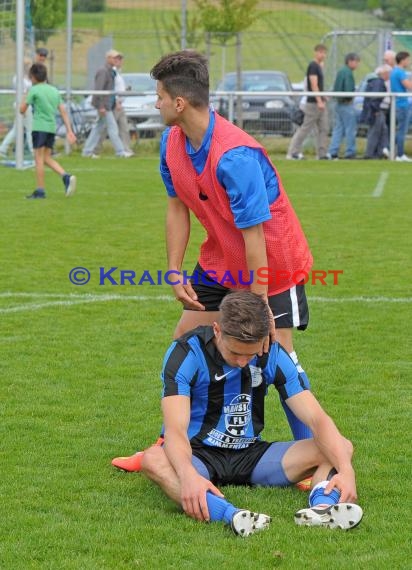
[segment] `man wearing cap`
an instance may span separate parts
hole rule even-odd
[[[45,64],[49,53],[48,49],[43,47],[39,47],[41,48],[37,48],[35,54],[34,63],[40,63]]]
[[[118,126],[114,115],[114,111],[116,104],[116,98],[114,92],[115,87],[114,84],[116,73],[116,61],[120,53],[115,50],[109,50],[106,54],[106,62],[104,66],[98,69],[95,76],[94,91],[111,91],[114,93],[106,94],[95,94],[92,98],[92,105],[98,110],[98,117],[93,127],[85,144],[82,155],[86,157],[95,157],[94,151],[99,142],[102,131],[106,128],[110,140],[118,157],[129,158],[133,153],[125,151],[123,144],[119,136]]]

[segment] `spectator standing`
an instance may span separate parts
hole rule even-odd
[[[395,138],[396,150],[396,161],[407,162],[412,162],[412,159],[407,156],[404,151],[404,143],[409,125],[409,103],[407,97],[396,97],[396,134]],[[412,80],[408,78],[406,70],[410,64],[410,52],[402,51],[396,54],[396,65],[392,71],[390,77],[391,91],[395,93],[405,93],[409,90],[412,90]]]
[[[126,151],[120,138],[118,126],[114,115],[114,111],[116,106],[116,98],[114,93],[105,95],[95,94],[92,98],[92,105],[98,110],[98,117],[86,141],[82,154],[86,157],[96,158],[94,152],[99,142],[103,130],[106,129],[110,140],[118,157],[128,158],[134,154]],[[97,70],[95,77],[94,90],[99,91],[114,91],[115,87],[116,65],[116,58],[121,54],[115,50],[109,50],[106,54],[106,61],[105,65]]]
[[[49,53],[48,49],[43,47],[39,47],[41,48],[37,48],[35,52],[34,63],[41,63],[45,65],[48,57]]]
[[[308,91],[315,93],[308,97],[305,106],[305,114],[303,123],[296,132],[293,137],[289,146],[287,157],[289,159],[299,160],[303,158],[302,147],[304,140],[310,135],[312,130],[315,129],[317,134],[317,142],[316,140],[318,159],[327,159],[327,148],[328,118],[327,114],[326,101],[324,97],[315,94],[324,90],[324,77],[322,65],[326,58],[327,52],[327,48],[322,44],[317,44],[314,49],[314,59],[309,64],[306,75]]]
[[[32,137],[32,111],[31,107],[28,107],[24,115],[23,122],[26,146],[31,155],[33,154]],[[11,144],[15,143],[17,130],[17,125],[15,120],[12,127],[3,140],[0,146],[0,156],[6,158],[8,154],[8,150]],[[25,58],[24,63],[23,89],[23,93],[26,94],[32,85],[32,83],[29,77],[29,70],[32,63],[30,58]],[[16,89],[16,75],[13,78],[13,88]]]
[[[389,49],[384,52],[383,59],[383,64],[389,65],[392,69],[396,64],[396,52],[393,50]]]
[[[121,68],[124,56],[120,52],[119,55],[115,57],[116,64],[113,68],[115,72],[114,85],[114,89],[116,93],[116,105],[114,109],[114,114],[119,131],[119,136],[123,144],[125,151],[129,153],[134,154],[131,148],[131,144],[128,121],[123,106],[124,97],[120,94],[126,92],[126,84],[122,75],[121,74]],[[107,135],[107,129],[103,129],[99,142],[93,154],[98,154],[101,147]]]
[[[367,145],[364,159],[389,158],[389,136],[387,123],[388,107],[384,97],[365,97],[361,115],[360,122],[368,124]],[[383,64],[376,69],[374,74],[368,79],[365,92],[378,92],[387,93],[387,84],[391,71],[391,67],[387,64]]]
[[[333,90],[336,92],[346,92],[352,94],[348,97],[336,97],[335,117],[334,126],[332,134],[332,138],[329,149],[329,156],[332,160],[338,158],[339,149],[343,139],[346,139],[346,150],[344,156],[345,159],[352,159],[356,157],[356,132],[357,124],[355,112],[353,105],[353,94],[355,90],[355,81],[353,71],[359,66],[360,58],[356,53],[352,52],[345,55],[345,64],[337,73],[334,84]]]

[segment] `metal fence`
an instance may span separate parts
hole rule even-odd
[[[237,101],[243,102],[245,97],[262,97],[262,92],[242,91],[217,91],[211,93],[211,101],[216,107],[216,102],[223,99],[227,102],[226,115],[230,121],[238,124],[253,135],[259,134],[264,135],[283,135],[286,139],[292,136],[297,127],[293,124],[292,115],[279,115],[279,108],[267,108],[265,116],[255,114],[251,115],[254,111],[244,110],[242,104],[237,108]],[[108,94],[112,92],[104,91],[81,90],[73,90],[70,95],[72,99],[67,107],[75,130],[79,135],[79,143],[85,138],[92,125],[91,115],[82,114],[82,107],[78,105],[72,106],[72,102],[82,100],[92,94]],[[408,97],[408,94],[392,93],[388,93],[384,95],[390,98],[390,127],[389,131],[390,147],[390,159],[394,161],[395,155],[396,109],[395,101],[397,97]],[[267,91],[264,96],[269,100],[279,98],[289,97],[295,100],[297,106],[300,99],[313,93],[306,91]],[[324,91],[318,94],[328,98],[328,111],[333,121],[333,100],[337,97],[347,97],[347,92]],[[366,97],[377,97],[382,98],[382,92],[356,92],[355,94],[358,99]],[[0,89],[0,102],[3,97],[15,97],[15,91]],[[163,128],[160,123],[148,128],[154,135],[160,133]],[[132,92],[120,94],[125,97],[139,95]],[[20,157],[16,157],[16,162],[22,163],[23,159],[21,154]],[[68,145],[65,150],[70,153]],[[155,92],[152,96],[155,100]],[[269,123],[272,127],[266,127]],[[14,122],[11,120],[9,126]]]

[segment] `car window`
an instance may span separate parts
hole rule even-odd
[[[262,92],[271,91],[287,91],[290,89],[285,80],[281,75],[266,75],[254,74],[248,75],[242,74],[242,91]],[[223,81],[219,83],[217,90],[226,91],[235,91],[237,82],[236,75],[225,76]]]
[[[156,90],[156,84],[155,80],[148,75],[130,75],[124,74],[123,78],[126,84],[126,89],[129,90],[139,92],[148,92],[146,91],[155,92]]]

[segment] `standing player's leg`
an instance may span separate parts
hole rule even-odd
[[[45,149],[44,162],[48,166],[62,178],[63,184],[65,189],[65,193],[66,197],[70,196],[75,192],[76,186],[76,177],[66,172],[64,168],[52,157],[52,151],[54,144],[54,135],[50,135],[47,148]]]
[[[309,311],[305,292],[304,285],[296,285],[289,290],[269,297],[269,304],[275,318],[276,332],[276,339],[289,354],[294,363],[297,368],[301,384],[310,391],[310,385],[309,380],[304,370],[300,364],[296,353],[293,346],[293,329],[306,330],[309,319]],[[302,421],[297,418],[286,404],[283,401],[282,404],[295,440],[307,439],[312,437],[312,432]]]
[[[25,197],[28,199],[42,199],[46,198],[45,188],[44,187],[45,183],[44,170],[44,164],[45,142],[44,133],[38,131],[32,132],[32,137],[34,152],[35,168],[36,184],[36,188],[32,194]]]

